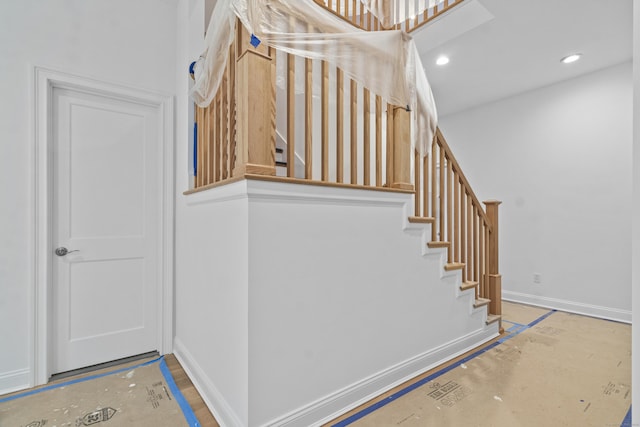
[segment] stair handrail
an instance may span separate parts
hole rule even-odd
[[[492,231],[492,225],[482,205],[477,197],[452,151],[441,131],[439,126],[436,131],[435,141],[442,147],[445,152],[445,156],[448,156],[452,164],[452,168],[458,172],[461,180],[466,190],[473,200],[474,205],[479,208],[483,220],[488,227],[490,232]]]

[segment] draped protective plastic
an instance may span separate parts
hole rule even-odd
[[[390,31],[368,32],[357,28],[310,0],[218,0],[211,19],[205,40],[206,48],[194,67],[195,81],[191,94],[196,103],[202,107],[208,106],[215,94],[220,83],[228,56],[229,47],[233,40],[235,16],[237,16],[246,28],[264,43],[279,50],[306,58],[322,60],[340,68],[348,76],[392,104],[409,107],[414,114],[412,135],[417,136],[421,153],[426,153],[433,138],[437,124],[437,115],[432,93],[414,42],[410,36],[400,30]]]

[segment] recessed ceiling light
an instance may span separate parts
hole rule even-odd
[[[583,54],[577,53],[576,54],[572,54],[565,57],[561,59],[561,62],[567,64],[575,62],[575,61],[579,60],[582,55]]]
[[[443,56],[438,57],[436,61],[436,64],[441,66],[444,65],[448,64],[450,60],[449,59],[448,57],[443,55]]]

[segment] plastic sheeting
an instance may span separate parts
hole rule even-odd
[[[235,36],[235,26],[236,20],[230,5],[232,0],[218,0],[212,13],[205,39],[205,49],[194,65],[194,83],[189,93],[197,105],[204,108],[208,106],[214,98],[222,79],[228,58],[229,48]]]
[[[279,50],[306,58],[322,60],[340,68],[348,76],[392,104],[410,108],[413,112],[413,134],[422,142],[419,146],[421,153],[427,153],[437,125],[437,115],[432,93],[414,42],[410,36],[400,30],[369,32],[356,28],[310,0],[218,0],[211,19],[205,40],[206,48],[194,67],[195,81],[191,94],[199,106],[206,108],[214,97],[223,74],[233,36],[234,20],[236,15],[249,31],[254,34],[264,43]]]

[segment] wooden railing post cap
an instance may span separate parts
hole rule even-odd
[[[495,200],[487,200],[482,202],[486,205],[496,205],[496,206],[501,204],[502,202],[503,201]]]

